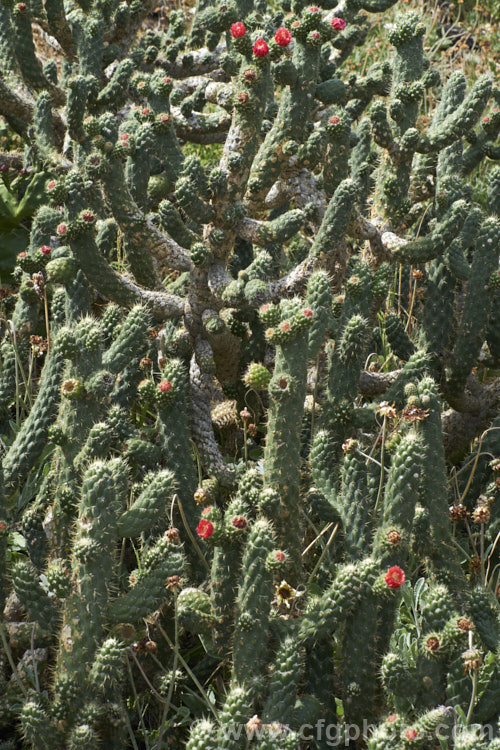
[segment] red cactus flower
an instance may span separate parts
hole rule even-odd
[[[283,321],[285,322],[281,323],[280,328],[283,332],[287,332],[289,331],[291,327],[289,322],[287,321]]]
[[[313,315],[312,309],[306,308],[304,310],[303,308],[303,313],[304,317],[309,318],[311,318]]]
[[[196,530],[198,535],[204,539],[208,539],[214,532],[214,526],[209,520],[205,519],[201,519],[197,526]]]
[[[246,28],[243,22],[237,22],[232,24],[230,28],[230,32],[233,38],[240,38],[246,34]]]
[[[171,78],[169,77],[165,77],[161,80],[166,84],[170,84],[171,82]]]
[[[64,223],[62,223],[58,225],[56,230],[58,235],[61,236],[65,235],[67,232],[67,225]]]
[[[388,723],[392,723],[396,721],[398,719],[398,715],[396,714],[392,714],[387,717],[387,721]]]
[[[346,22],[342,19],[338,17],[333,17],[330,22],[332,27],[336,30],[341,31],[346,28]]]
[[[284,561],[286,556],[284,552],[280,550],[279,550],[274,553],[274,557],[277,562],[282,562]]]
[[[161,393],[167,393],[172,389],[172,385],[170,381],[168,380],[162,380],[158,385],[158,389],[159,389]]]
[[[150,111],[152,111],[148,108],[146,107],[141,110],[141,114],[145,116],[150,114]]]
[[[309,7],[309,12],[314,13],[318,12],[319,10],[320,9],[316,6],[313,6]]]
[[[269,48],[266,42],[263,38],[258,38],[255,42],[253,46],[253,52],[256,57],[264,57],[269,53]]]
[[[406,578],[405,573],[399,566],[392,566],[387,572],[385,576],[385,581],[388,587],[393,588],[398,588],[404,583]]]
[[[47,185],[47,187],[49,190],[53,190],[56,186],[56,184],[57,184],[55,180],[51,180]]]
[[[408,740],[411,741],[415,740],[418,737],[418,733],[416,729],[411,728],[407,730],[406,729],[405,735]]]
[[[275,41],[279,46],[284,47],[288,46],[292,39],[292,35],[288,29],[284,27],[280,27],[276,32],[274,37]]]
[[[340,122],[340,118],[337,116],[333,116],[329,118],[329,123],[333,125],[337,124]]]
[[[21,251],[17,256],[17,258],[21,259],[26,257],[26,255],[27,255],[25,251]]]
[[[129,133],[125,132],[120,135],[120,140],[124,141],[128,140],[130,136]]]
[[[47,256],[50,255],[52,249],[50,246],[44,245],[40,247],[40,251],[42,254]]]

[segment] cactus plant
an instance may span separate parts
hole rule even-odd
[[[498,118],[499,88],[487,74],[470,82],[456,70],[443,83],[424,41],[428,20],[390,0],[348,0],[309,6],[299,0],[269,6],[259,0],[197,1],[193,13],[166,7],[161,25],[148,22],[153,4],[113,0],[35,1],[0,5],[0,114],[25,145],[22,174],[13,181],[8,167],[0,173],[0,228],[19,231],[24,243],[12,263],[14,287],[0,296],[5,332],[0,348],[0,629],[0,747],[77,748],[328,748],[335,739],[358,750],[408,747],[472,748],[498,744],[499,667],[498,544],[500,509],[498,290],[500,230]],[[355,67],[379,31],[390,53],[364,70]],[[60,57],[42,66],[36,42],[41,29]],[[371,28],[377,14],[391,23]]]

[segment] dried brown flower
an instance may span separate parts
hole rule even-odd
[[[412,405],[403,410],[402,414],[402,418],[410,422],[422,421],[428,417],[429,413],[429,409],[423,409],[419,407]]]

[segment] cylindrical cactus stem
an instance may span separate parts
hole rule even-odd
[[[335,698],[335,683],[336,679],[334,661],[334,644],[333,639],[330,635],[326,635],[316,641],[306,644],[305,657],[305,676],[307,693],[314,696],[319,703],[318,724],[324,721],[324,725],[334,727],[337,723],[337,710]],[[319,750],[325,750],[328,746],[328,739],[326,735],[326,731],[322,731],[320,737],[316,738]]]
[[[67,325],[71,325],[90,312],[90,286],[82,270],[78,270],[75,276],[65,283],[66,299],[66,321]]]
[[[377,680],[375,676],[379,669],[377,649],[377,634],[376,627],[372,627],[367,633],[366,624],[373,618],[373,614],[376,610],[376,601],[374,595],[367,594],[361,601],[356,608],[354,613],[347,618],[342,650],[343,654],[343,664],[342,671],[344,691],[342,699],[346,723],[362,727],[364,719],[371,723],[377,715],[375,710],[379,688]]]
[[[470,598],[470,608],[472,619],[480,637],[485,647],[493,652],[497,651],[500,641],[500,624],[498,616],[498,608],[495,596],[482,587],[476,587],[471,591]]]
[[[410,664],[404,654],[388,651],[383,658],[381,668],[381,680],[385,692],[397,709],[407,713],[416,697],[419,685],[418,674],[414,664]]]
[[[115,598],[110,602],[107,614],[109,621],[116,624],[125,622],[136,623],[151,613],[167,600],[170,595],[170,591],[175,589],[186,569],[186,561],[184,553],[179,543],[179,535],[177,529],[169,529],[143,554],[141,568],[132,572],[129,577],[131,588],[124,594]]]
[[[256,747],[260,750],[298,750],[300,741],[300,737],[295,731],[291,731],[288,726],[279,722],[265,726],[263,730],[260,734],[260,739]]]
[[[223,457],[219,446],[215,438],[212,422],[210,401],[213,390],[213,375],[202,371],[197,361],[197,357],[193,354],[190,365],[191,419],[191,434],[198,449],[201,462],[205,469],[219,481],[226,486],[231,485],[234,480],[234,469],[227,464]],[[203,347],[202,350],[211,352],[211,348],[206,341],[202,341],[208,348]],[[215,365],[213,358],[208,357],[207,365]]]
[[[402,737],[408,741],[404,746],[409,747],[415,744],[421,747],[425,747],[427,743],[431,743],[437,738],[444,741],[450,739],[456,712],[451,708],[446,706],[438,706],[437,708],[433,708],[420,716],[411,726],[402,732]]]
[[[355,609],[364,596],[368,596],[375,581],[378,567],[372,558],[365,558],[364,560],[355,564],[348,564],[340,568],[332,584],[321,596],[310,599],[300,623],[299,632],[299,638],[307,641],[316,639],[335,632]]]
[[[186,750],[218,750],[217,731],[213,722],[207,719],[203,719],[195,723],[191,729],[189,737],[186,746]]]
[[[486,331],[486,339],[490,353],[495,360],[500,360],[500,289],[495,289],[491,292],[492,296],[491,310]]]
[[[31,15],[28,5],[24,3],[18,3],[13,10],[11,17],[14,49],[19,65],[19,70],[27,86],[37,91],[41,89],[47,89],[54,93],[54,103],[61,104],[64,99],[64,95],[60,90],[56,90],[45,77],[41,67],[36,56],[32,30]]]
[[[291,566],[288,575],[292,584],[299,581],[301,569],[301,539],[299,505],[301,426],[306,388],[308,332],[313,316],[312,311],[304,306],[298,298],[280,305],[282,322],[275,328],[268,329],[267,336],[277,346],[274,373],[269,385],[270,404],[264,460],[264,483],[269,487],[278,491],[280,495],[280,506],[275,522],[278,546],[290,553]]]
[[[385,488],[381,521],[376,531],[373,546],[373,555],[384,569],[397,565],[405,568],[409,552],[415,509],[422,480],[422,464],[424,452],[421,438],[411,430],[399,442],[388,474]],[[394,619],[397,609],[397,601],[393,599],[380,605],[377,629],[377,636],[379,653],[386,651],[394,628]]]
[[[66,114],[68,125],[68,131],[70,135],[75,141],[80,142],[85,138],[85,133],[83,127],[83,121],[87,100],[87,83],[85,77],[80,74],[69,79],[67,86],[68,91],[67,95]]]
[[[7,511],[3,486],[3,476],[1,466],[0,467],[0,612],[3,613],[8,587],[6,572],[6,558],[8,539],[8,530]]]
[[[237,595],[237,612],[233,645],[233,683],[251,691],[252,696],[258,690],[263,676],[266,646],[268,638],[268,625],[272,593],[272,582],[273,576],[267,564],[267,559],[274,547],[272,527],[269,522],[259,518],[252,527],[246,546],[242,563],[243,574]]]
[[[30,350],[27,340],[27,334],[33,332],[38,319],[40,303],[38,295],[24,297],[23,294],[19,294],[12,316],[12,327],[8,340],[4,340],[0,348],[2,367],[0,378],[0,418],[2,422],[9,419],[9,406],[16,392],[16,383],[23,383],[22,369],[26,374]],[[10,429],[6,424],[4,428]]]
[[[433,549],[429,559],[429,566],[436,579],[450,585],[456,590],[465,589],[464,575],[450,539],[450,531],[446,467],[443,444],[443,435],[441,419],[441,405],[436,385],[431,378],[424,378],[419,382],[418,389],[421,408],[428,414],[419,424],[419,430],[424,440],[424,461],[425,471],[423,475],[421,502],[429,512]]]
[[[415,704],[422,708],[430,708],[436,705],[445,691],[447,683],[447,665],[448,657],[443,648],[444,642],[441,632],[454,614],[454,604],[453,597],[445,585],[440,584],[431,586],[426,592],[422,604],[422,633],[421,646],[416,661],[416,667],[419,678],[419,689]]]
[[[342,181],[331,198],[328,205],[310,251],[312,257],[317,257],[324,253],[335,263],[336,271],[338,267],[338,283],[341,283],[347,267],[347,260],[344,250],[341,250],[347,229],[352,218],[356,197],[356,184],[353,180],[347,179]]]
[[[107,395],[111,373],[102,373],[101,329],[97,321],[90,317],[83,317],[60,331],[59,337],[63,343],[65,354],[72,359],[66,369],[60,391],[62,397],[56,426],[61,438],[57,452],[59,472],[55,495],[54,512],[54,530],[53,545],[61,557],[70,556],[70,526],[67,520],[74,515],[75,510],[74,506],[81,480],[79,471],[75,461],[94,423],[99,421],[102,399]]]
[[[194,498],[198,482],[196,465],[193,459],[193,452],[190,440],[189,419],[189,379],[186,366],[179,359],[170,359],[163,368],[160,382],[157,387],[158,417],[158,437],[164,461],[174,476],[177,492],[188,527],[194,533],[199,515]],[[184,528],[182,516],[177,505],[174,508],[175,522],[185,542],[189,557],[193,562],[197,554],[193,549],[189,535]]]
[[[403,263],[419,264],[436,258],[445,251],[461,230],[467,217],[467,204],[465,200],[460,199],[455,201],[443,218],[436,226],[431,233],[425,236],[409,241],[397,249],[397,257]]]
[[[369,333],[368,319],[357,313],[351,315],[347,312],[342,329],[334,350],[330,349],[329,354],[329,365],[327,395],[329,400],[324,404],[321,425],[328,429],[333,429],[339,437],[344,437],[344,425],[349,421],[352,410],[351,404],[357,393],[359,377],[364,362]]]
[[[247,745],[247,736],[246,725],[253,715],[252,700],[247,691],[235,684],[231,689],[227,696],[224,704],[221,709],[220,718],[220,727],[217,734],[218,747],[223,747],[227,750],[244,750]]]
[[[124,468],[119,459],[107,462],[97,461],[87,469],[84,476],[71,564],[75,586],[65,603],[57,664],[57,675],[59,679],[67,674],[85,684],[88,662],[93,660],[102,640],[106,618],[109,585],[112,578],[117,534],[115,509],[117,478]],[[87,693],[83,689],[74,709],[83,704]]]
[[[23,704],[20,714],[20,721],[24,737],[30,744],[32,750],[49,750],[54,747],[61,746],[63,739],[60,732],[51,718],[47,705],[45,705],[37,698],[31,698]]]
[[[397,447],[388,475],[384,494],[381,523],[375,535],[373,553],[383,567],[394,565],[404,566],[408,553],[415,509],[422,478],[422,466],[424,451],[422,440],[415,432],[409,431],[401,440]]]
[[[470,676],[464,668],[464,660],[461,652],[452,656],[448,665],[446,683],[446,704],[455,708],[459,707],[466,713],[471,702],[472,689],[472,683]]]
[[[371,533],[371,522],[372,500],[367,487],[367,475],[366,458],[353,446],[345,456],[342,472],[342,487],[339,496],[339,502],[341,506],[345,545],[347,559],[352,561],[362,559],[369,544]]]
[[[123,647],[115,638],[111,637],[104,641],[97,652],[89,674],[89,682],[92,688],[97,692],[101,694],[107,699],[112,699],[123,680],[125,664]]]
[[[331,435],[329,431],[325,429],[321,429],[316,432],[313,438],[310,454],[310,460],[313,479],[316,486],[331,505],[340,512],[340,499],[337,497],[338,493],[338,476],[340,463],[341,447],[341,440]]]
[[[398,375],[396,379],[385,392],[384,399],[390,403],[394,403],[397,408],[403,408],[405,401],[405,387],[408,383],[419,379],[427,372],[430,365],[430,359],[426,351],[417,349],[410,357]]]
[[[208,594],[194,587],[182,588],[177,598],[177,608],[179,623],[189,632],[206,634],[210,633],[214,623],[210,598]]]
[[[397,48],[394,60],[390,110],[391,116],[395,124],[393,134],[397,138],[403,139],[408,131],[414,129],[418,114],[420,100],[423,94],[423,88],[420,81],[423,71],[423,48],[422,37],[425,32],[425,27],[416,13],[409,13],[399,17],[389,35],[389,41]],[[409,141],[407,148],[393,149],[384,158],[380,168],[376,196],[380,206],[385,212],[395,227],[402,222],[409,207],[408,194],[414,149],[413,142]]]
[[[497,744],[497,739],[492,741],[485,738],[481,727],[458,727],[456,732],[453,738],[454,744],[453,743],[454,750],[498,750],[500,744]]]
[[[453,597],[445,585],[441,584],[433,584],[427,589],[421,603],[422,617],[422,625],[423,631],[442,631],[453,615],[454,611],[454,604]]]
[[[314,360],[320,351],[325,339],[329,322],[329,312],[331,305],[331,283],[328,274],[324,271],[318,270],[309,277],[306,300],[308,308],[312,310],[313,314],[313,321],[308,335],[309,357]]]
[[[32,466],[35,465],[47,441],[48,430],[53,420],[55,411],[60,397],[60,382],[62,377],[64,362],[64,342],[57,338],[43,371],[37,398],[28,417],[23,424],[8,452],[2,462],[5,486],[12,488],[25,479]]]
[[[494,722],[498,715],[498,707],[500,700],[500,667],[498,663],[498,657],[496,657],[489,679],[479,700],[475,706],[473,716],[474,722],[485,724],[489,724]],[[470,677],[468,674],[469,682],[470,684]],[[461,660],[463,666],[463,657]]]
[[[26,540],[28,553],[32,563],[40,570],[43,566],[48,553],[48,542],[43,525],[43,518],[51,485],[54,480],[53,474],[48,472],[43,481],[39,491],[35,502],[25,510],[22,520],[22,528],[23,534]]]
[[[32,564],[26,561],[19,560],[16,564],[12,571],[12,581],[14,589],[21,603],[27,611],[28,615],[30,621],[35,622],[43,629],[50,631],[54,620],[57,615],[57,609],[54,602],[40,584],[38,572]]]
[[[74,47],[73,34],[66,17],[64,6],[62,0],[47,0],[45,7],[48,22],[51,32],[57,40],[65,52],[67,56],[71,58],[74,54]]]
[[[125,172],[126,179],[132,196],[139,207],[144,210],[147,210],[147,189],[151,171],[151,156],[153,151],[154,141],[154,136],[150,123],[144,123],[137,128],[134,134],[135,144],[135,152],[127,161]],[[133,254],[129,257],[134,275],[139,283],[145,283],[146,279],[141,277],[137,260],[137,254]]]
[[[154,526],[160,527],[165,525],[168,511],[172,501],[172,497],[175,491],[175,480],[172,472],[164,470],[159,472],[152,472],[145,476],[142,491],[130,507],[119,517],[117,526],[119,535],[125,537],[135,537],[146,531],[151,532]]]
[[[384,319],[384,328],[392,351],[396,356],[406,362],[414,352],[415,348],[408,335],[399,317],[396,313],[388,313]]]
[[[36,102],[34,114],[34,131],[37,145],[44,158],[48,158],[54,151],[54,140],[52,106],[50,98],[47,92],[42,92],[38,97]]]
[[[242,554],[241,545],[234,540],[231,544],[225,537],[223,543],[215,546],[211,570],[211,589],[212,609],[215,620],[213,634],[213,644],[217,653],[224,654],[229,652],[233,633],[234,617],[234,609],[240,571]]]
[[[103,356],[103,367],[113,373],[120,373],[132,360],[136,360],[138,364],[141,357],[147,349],[147,331],[150,324],[150,317],[146,308],[137,304],[129,313],[125,319],[118,335]]]
[[[476,248],[473,259],[462,316],[448,372],[446,390],[450,397],[456,398],[462,394],[468,376],[479,354],[488,320],[491,304],[491,293],[485,291],[490,275],[498,267],[498,245],[500,241],[500,219],[489,217],[483,224],[476,242]],[[482,299],[483,304],[477,304],[478,299]]]
[[[500,168],[494,165],[488,173],[487,182],[487,189],[488,209],[490,213],[500,218],[500,199],[499,195],[500,185]]]
[[[453,326],[455,293],[457,282],[454,276],[447,267],[442,258],[438,258],[428,263],[426,290],[426,303],[424,307],[422,323],[426,343],[432,358],[432,365],[437,371],[437,376],[441,375],[442,366],[439,354],[449,348],[451,335]]]
[[[0,9],[0,54],[4,63],[3,74],[5,77],[19,74],[18,68],[18,64],[15,53],[12,36],[10,9],[3,5]]]
[[[293,723],[293,712],[296,700],[299,683],[301,678],[303,655],[294,637],[290,635],[282,641],[274,657],[269,685],[269,693],[263,709],[262,718],[267,724],[276,721],[289,725]]]

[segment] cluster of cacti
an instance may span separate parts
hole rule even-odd
[[[272,7],[261,0],[197,0],[193,13],[170,9],[151,25],[152,3],[133,0],[0,0],[0,114],[25,143],[22,176],[12,181],[13,161],[1,153],[0,220],[26,238],[1,299],[2,329],[0,384],[0,750],[87,750],[115,748],[208,750],[329,748],[480,750],[500,748],[500,411],[500,167],[500,91],[487,75],[469,83],[459,70],[443,81],[424,50],[425,23],[413,12],[397,14],[396,0],[323,0],[317,7],[293,0]],[[394,20],[385,35],[392,53],[357,74],[349,65],[369,38],[375,13]],[[42,66],[35,42],[41,36],[55,52]]]

